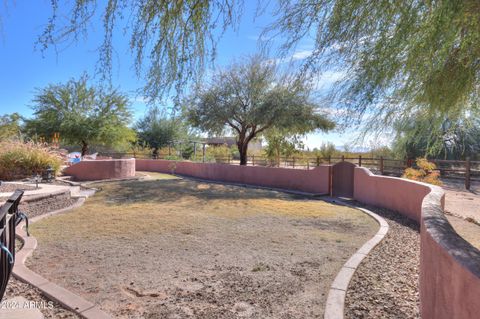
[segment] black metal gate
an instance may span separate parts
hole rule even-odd
[[[14,265],[15,257],[15,228],[26,216],[18,211],[18,206],[23,195],[23,191],[17,190],[0,209],[0,301],[3,297]]]

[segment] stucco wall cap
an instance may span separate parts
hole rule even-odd
[[[422,203],[422,221],[425,230],[432,238],[436,242],[450,255],[459,263],[478,278],[480,278],[480,250],[474,247],[456,232],[445,216],[442,208],[441,203],[444,192],[440,187],[430,186],[431,192],[426,195]]]

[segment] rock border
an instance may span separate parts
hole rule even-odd
[[[60,304],[83,318],[90,319],[111,319],[112,317],[103,311],[96,305],[64,288],[53,283],[26,267],[25,262],[37,247],[38,243],[35,237],[27,235],[26,231],[22,228],[26,225],[24,221],[16,227],[16,236],[23,244],[21,250],[16,253],[16,262],[13,271],[13,276],[18,279],[31,285],[40,290],[44,295]],[[51,216],[60,214],[81,206],[85,201],[85,197],[78,197],[77,202],[70,206],[35,217],[30,220],[30,224]]]
[[[377,221],[380,227],[377,233],[353,254],[349,259],[342,267],[335,278],[328,293],[324,314],[324,319],[340,319],[344,318],[344,312],[346,295],[349,284],[353,277],[353,276],[360,264],[370,251],[380,243],[388,232],[389,226],[385,219],[377,214],[367,209],[350,204],[338,198],[324,199],[326,201],[332,202],[357,209],[368,215]]]

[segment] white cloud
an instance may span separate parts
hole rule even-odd
[[[141,96],[136,96],[134,97],[133,97],[131,101],[134,103],[143,104],[148,104],[149,101],[148,98]]]
[[[315,89],[320,91],[323,90],[328,89],[337,82],[344,79],[347,75],[346,71],[335,71],[331,70],[329,71],[325,71],[321,73],[313,79],[315,85]]]
[[[311,50],[301,50],[303,51],[298,51],[294,52],[292,56],[291,55],[291,60],[302,60],[307,58],[312,55],[313,51]]]

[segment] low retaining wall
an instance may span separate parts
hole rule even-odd
[[[136,169],[136,161],[133,159],[118,159],[96,160],[85,160],[64,169],[63,174],[72,176],[75,180],[84,181],[111,179],[117,179],[134,177]]]
[[[320,194],[329,194],[329,182],[330,166],[320,166],[310,170],[276,168],[253,166],[243,166],[223,164],[209,163],[180,162],[164,160],[159,160],[137,159],[136,164],[136,169],[140,171],[150,171],[166,173],[172,173],[173,170],[176,174],[209,180],[252,185],[290,190]]]
[[[354,198],[361,202],[394,210],[419,222],[420,226],[421,249],[420,264],[420,284],[421,316],[425,319],[477,318],[480,313],[480,251],[467,242],[456,233],[443,214],[445,196],[443,190],[439,187],[397,178],[373,175],[368,169],[356,167],[354,181]]]

